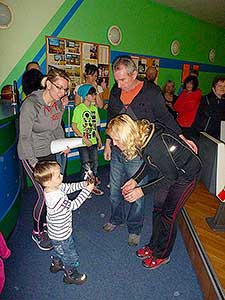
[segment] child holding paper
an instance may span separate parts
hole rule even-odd
[[[96,90],[91,84],[85,84],[80,86],[77,92],[81,98],[83,102],[78,105],[74,110],[72,121],[72,126],[73,130],[77,136],[82,137],[84,142],[87,146],[78,148],[81,164],[81,175],[83,179],[86,171],[90,168],[93,173],[95,177],[95,186],[92,192],[96,195],[101,195],[104,193],[96,186],[101,182],[97,176],[98,162],[98,151],[102,146],[102,142],[97,127],[98,122],[99,124],[99,117],[98,110],[95,105],[96,95]]]

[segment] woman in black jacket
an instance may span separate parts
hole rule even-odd
[[[176,236],[178,215],[187,199],[195,187],[197,177],[201,169],[201,162],[198,156],[172,131],[166,128],[161,124],[151,123],[147,120],[135,121],[127,115],[121,114],[111,120],[107,127],[107,133],[112,139],[114,146],[117,146],[123,153],[128,161],[139,155],[143,158],[144,162],[138,171],[121,188],[125,200],[132,203],[151,191],[155,191],[154,205],[153,210],[153,225],[151,238],[149,243],[142,248],[136,251],[137,256],[143,260],[143,266],[150,269],[158,268],[160,265],[168,263],[170,259],[170,254],[173,248]],[[139,182],[153,170],[156,170],[157,178],[146,184],[139,186]]]

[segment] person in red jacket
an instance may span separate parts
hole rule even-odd
[[[193,130],[192,125],[195,119],[196,114],[200,103],[202,93],[200,89],[198,89],[199,82],[197,77],[192,75],[190,75],[185,79],[184,84],[184,88],[182,92],[174,105],[174,109],[178,114],[176,119],[182,130],[184,136],[189,139],[193,139],[194,135],[194,131]]]

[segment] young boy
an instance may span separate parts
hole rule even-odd
[[[102,146],[101,139],[97,127],[98,122],[99,124],[99,117],[98,110],[95,105],[96,95],[96,90],[91,84],[85,84],[80,86],[77,92],[81,98],[83,102],[78,105],[75,109],[73,115],[72,122],[72,126],[73,130],[78,137],[83,137],[84,141],[87,146],[78,148],[79,153],[80,157],[81,167],[81,174],[82,178],[84,178],[86,171],[90,169],[93,173],[95,178],[95,186],[92,192],[96,195],[102,195],[103,191],[96,187],[100,182],[99,178],[97,177],[98,161],[98,151]]]
[[[47,218],[48,234],[52,241],[54,254],[52,257],[52,263],[49,270],[53,273],[60,271],[64,271],[64,276],[63,281],[67,284],[82,284],[87,280],[87,276],[78,272],[77,268],[80,264],[78,254],[76,250],[74,241],[72,237],[72,211],[78,209],[81,205],[88,197],[94,187],[93,183],[86,181],[75,183],[62,183],[62,176],[60,173],[60,167],[58,163],[53,161],[38,162],[34,168],[34,174],[35,180],[41,184],[44,188],[47,210]],[[74,200],[69,200],[67,195],[79,190],[82,190]]]

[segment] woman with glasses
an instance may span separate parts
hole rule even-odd
[[[52,246],[51,241],[48,237],[46,225],[46,209],[44,201],[44,196],[42,187],[34,180],[33,173],[33,169],[37,162],[53,160],[57,161],[61,166],[61,173],[64,174],[65,163],[67,151],[60,156],[59,154],[55,155],[51,154],[50,145],[53,140],[64,138],[64,132],[61,123],[64,107],[63,103],[67,97],[67,95],[69,88],[69,78],[63,70],[53,69],[48,72],[47,76],[43,78],[42,83],[43,89],[35,91],[28,95],[21,107],[19,122],[19,130],[18,153],[19,157],[22,161],[23,167],[30,178],[38,194],[38,198],[33,209],[33,227],[32,238],[37,245],[42,250],[51,250]]]
[[[99,71],[97,66],[93,64],[89,64],[89,63],[85,65],[85,71],[84,75],[85,79],[85,84],[89,84],[93,86],[96,90],[97,95],[96,96],[96,105],[98,108],[102,108],[103,106],[103,102],[102,95],[104,90],[103,90],[102,86],[101,86],[97,84],[97,80],[99,75]],[[77,85],[74,91],[75,95],[75,104],[76,106],[80,104],[81,102],[81,98],[77,92],[79,88],[82,85]]]

